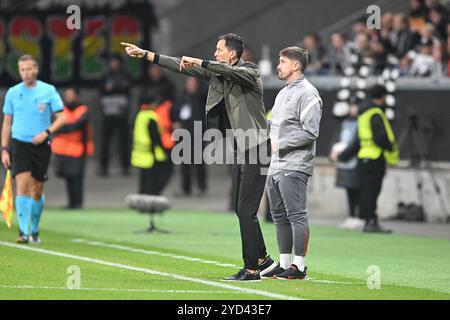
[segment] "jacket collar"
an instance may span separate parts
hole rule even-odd
[[[299,79],[296,80],[289,84],[287,84],[287,88],[288,86],[289,88],[296,85],[301,83],[305,78],[303,74]]]
[[[241,66],[245,63],[243,59],[242,61],[241,57],[233,66]]]

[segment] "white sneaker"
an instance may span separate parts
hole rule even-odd
[[[363,219],[355,218],[354,217],[353,224],[353,229],[357,229],[359,230],[363,228],[365,224],[365,221]]]
[[[345,229],[351,229],[353,224],[353,219],[355,218],[350,217],[349,218],[345,218],[347,219],[340,225],[340,228]]]
[[[363,228],[364,224],[364,221],[358,218],[350,217],[349,216],[340,226],[341,228],[349,230],[355,230]]]

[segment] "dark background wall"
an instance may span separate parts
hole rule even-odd
[[[348,31],[352,22],[363,13],[370,4],[379,4],[382,10],[391,10],[398,11],[408,5],[408,0],[385,1],[363,0],[318,0],[314,1],[300,0],[249,0],[245,1],[235,0],[189,0],[180,2],[160,15],[161,19],[167,20],[170,28],[170,50],[172,54],[212,55],[217,36],[224,33],[232,32],[240,34],[252,50],[256,59],[260,59],[261,47],[265,44],[270,45],[272,54],[276,57],[280,49],[299,42],[305,34],[313,32],[320,33],[339,22],[344,22],[335,26]],[[154,1],[157,7],[160,1]]]
[[[422,133],[424,145],[419,150],[428,150],[430,159],[437,161],[450,161],[450,127],[447,122],[450,120],[450,109],[449,105],[450,97],[450,89],[448,90],[397,90],[397,96],[396,117],[393,123],[393,127],[397,140],[405,140],[400,146],[400,154],[402,159],[409,159],[417,144],[413,144],[412,133],[407,131],[411,123],[411,115],[417,115],[419,128]],[[334,137],[338,131],[340,126],[340,120],[333,116],[332,111],[333,106],[336,99],[337,90],[327,90],[319,88],[320,93],[323,100],[323,116],[321,122],[321,127],[320,136],[317,143],[317,152],[319,156],[328,156],[332,143]],[[264,98],[266,107],[270,108],[273,104],[278,90],[272,89],[266,89]]]

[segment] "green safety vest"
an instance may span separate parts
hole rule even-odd
[[[383,110],[377,106],[369,109],[359,116],[358,117],[358,134],[360,141],[360,149],[358,153],[358,158],[363,159],[369,159],[376,160],[383,154],[387,164],[392,165],[398,164],[399,160],[399,153],[398,148],[395,142],[395,136],[391,126]],[[371,117],[376,114],[380,115],[384,123],[389,141],[393,144],[393,151],[384,150],[377,145],[376,144],[373,138],[373,133],[371,127]]]
[[[152,110],[142,110],[139,111],[135,121],[133,132],[133,146],[131,158],[131,164],[135,167],[145,169],[153,167],[155,161],[162,162],[168,159],[164,150],[161,146],[155,146],[155,154],[153,154],[152,141],[149,132],[149,124],[152,120],[156,122],[158,127],[158,131],[160,132],[160,128],[158,122],[158,114]]]

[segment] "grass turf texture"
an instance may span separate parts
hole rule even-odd
[[[255,283],[224,283],[218,279],[236,272],[236,268],[179,259],[166,254],[210,260],[222,263],[241,265],[240,253],[241,249],[237,218],[232,214],[215,214],[204,212],[185,212],[171,211],[156,219],[157,226],[171,234],[154,234],[135,233],[148,225],[148,217],[126,210],[105,210],[63,211],[46,208],[41,225],[42,244],[27,246],[53,251],[205,280],[247,289],[251,289],[305,299],[450,299],[450,241],[395,235],[372,235],[326,227],[312,227],[307,263],[311,281],[285,281],[268,279]],[[177,279],[62,257],[8,247],[0,244],[0,299],[267,299],[271,297]],[[278,259],[274,225],[261,222],[269,254]],[[81,290],[70,290],[65,288],[68,277],[67,268],[72,265],[79,266],[81,271]],[[367,284],[368,277],[367,268],[372,265],[380,266],[381,274],[381,289],[368,289]],[[17,225],[10,231],[2,221],[0,225],[0,241],[13,243],[17,234]],[[123,245],[128,248],[156,251],[158,255],[127,251],[102,245]],[[101,246],[83,242],[73,242],[74,238],[100,242]]]

